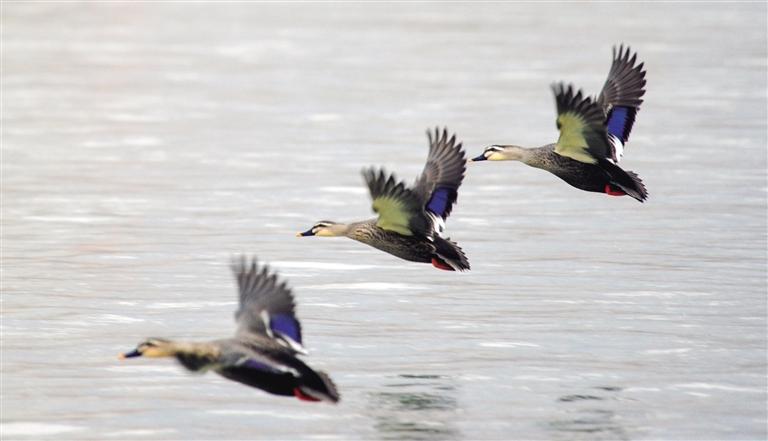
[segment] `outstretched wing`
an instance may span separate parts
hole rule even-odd
[[[457,144],[455,134],[449,139],[447,129],[443,129],[442,134],[437,127],[433,135],[431,131],[427,131],[430,147],[425,167],[415,184],[414,191],[422,200],[426,201],[425,210],[438,216],[444,221],[450,214],[458,196],[458,189],[462,182],[466,168],[466,159],[461,143]]]
[[[641,97],[645,94],[646,72],[643,68],[644,62],[636,66],[637,54],[631,52],[630,48],[622,45],[613,49],[613,61],[605,84],[599,96],[598,101],[605,114],[605,123],[608,134],[613,137],[614,153],[612,159],[617,163],[623,152],[623,145],[627,142],[639,108],[643,101]]]
[[[265,335],[298,352],[303,352],[301,328],[300,323],[295,315],[295,304],[293,296],[285,282],[279,282],[276,274],[272,273],[266,265],[258,266],[255,257],[249,266],[244,255],[239,260],[233,261],[232,268],[237,280],[239,289],[239,307],[235,315],[238,326],[238,333],[249,333]]]
[[[424,200],[412,190],[405,187],[404,183],[396,181],[393,175],[388,175],[382,170],[377,170],[373,168],[365,169],[362,173],[367,184],[373,201],[372,208],[379,216],[376,225],[382,229],[395,232],[406,236],[419,235],[428,237],[432,233],[432,228],[424,210]]]
[[[575,93],[571,85],[566,86],[562,83],[551,86],[555,95],[558,115],[557,120],[557,127],[560,132],[560,136],[555,146],[556,153],[580,162],[594,164],[600,159],[604,159],[611,156],[611,151],[604,124],[604,114],[598,104],[589,97],[583,97],[580,90]]]

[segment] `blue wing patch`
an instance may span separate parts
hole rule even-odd
[[[272,331],[286,336],[300,344],[302,343],[301,329],[300,324],[296,318],[289,314],[279,314],[270,315],[270,327]]]
[[[427,205],[426,209],[431,212],[443,218],[446,218],[453,199],[455,201],[456,191],[449,188],[438,188],[433,191],[430,199]]]
[[[637,112],[636,108],[617,106],[611,109],[606,123],[607,132],[613,135],[622,141],[622,143],[626,143],[629,137],[635,118]]]
[[[281,373],[281,371],[269,365],[252,359],[249,359],[244,362],[242,366],[252,369],[272,373]]]

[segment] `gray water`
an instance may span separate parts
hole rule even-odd
[[[431,440],[474,439],[766,439],[766,4],[376,4],[4,3],[2,14],[2,439],[408,439]],[[609,67],[612,44],[629,42],[648,66],[647,95],[621,165],[639,173],[651,192],[647,203],[577,191],[544,172],[511,162],[471,164],[447,230],[471,258],[472,272],[457,274],[407,262],[345,239],[293,237],[319,219],[346,221],[371,217],[370,202],[359,172],[368,165],[383,165],[410,182],[420,171],[427,151],[425,128],[446,124],[475,156],[493,142],[535,146],[557,139],[550,83],[564,79],[597,94]],[[338,407],[277,397],[217,377],[188,375],[171,360],[116,360],[116,355],[149,336],[204,340],[228,336],[234,331],[235,286],[227,263],[237,253],[253,254],[277,268],[295,290],[312,366],[331,372],[343,396]]]

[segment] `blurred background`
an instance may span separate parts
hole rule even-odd
[[[2,11],[2,439],[555,439],[766,439],[766,5],[762,3],[524,3],[316,4],[97,2],[3,3]],[[447,232],[468,254],[473,270],[460,275],[401,260],[350,240],[293,237],[320,219],[351,221],[373,216],[360,169],[380,164],[409,182],[422,170],[428,147],[424,130],[439,125],[457,133],[470,157],[496,142],[536,146],[557,140],[551,82],[568,81],[596,96],[608,74],[613,44],[630,44],[647,66],[647,94],[621,165],[640,174],[651,193],[647,203],[578,191],[545,172],[511,162],[470,164]],[[271,396],[212,375],[192,377],[170,360],[116,360],[116,355],[150,336],[203,340],[229,336],[234,330],[235,284],[227,264],[238,253],[253,254],[276,267],[294,288],[311,366],[328,371],[341,389],[342,402],[336,407]]]

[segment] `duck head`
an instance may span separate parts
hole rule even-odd
[[[306,231],[297,233],[296,237],[308,236],[331,237],[345,235],[348,229],[348,225],[331,221],[319,221]]]
[[[472,159],[473,162],[488,160],[494,161],[511,160],[516,160],[518,161],[523,160],[526,149],[522,147],[514,145],[492,145],[485,148],[482,154]]]
[[[130,358],[143,356],[152,358],[165,357],[169,357],[175,355],[175,347],[174,343],[168,340],[159,338],[150,338],[138,344],[137,348],[132,351],[118,355],[120,359]]]

